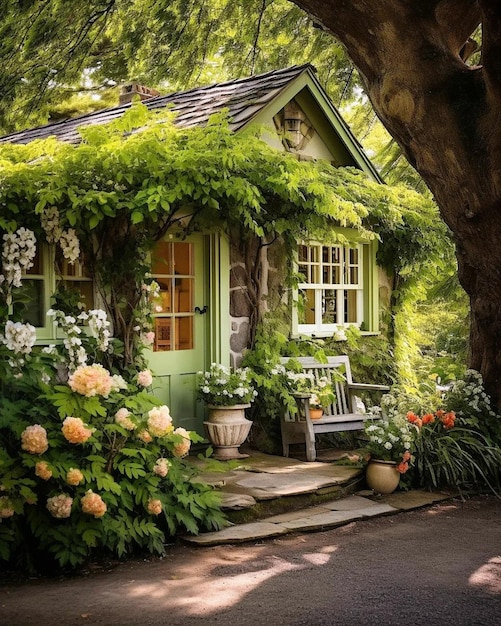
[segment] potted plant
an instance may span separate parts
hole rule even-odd
[[[368,486],[378,493],[387,494],[392,493],[398,486],[401,475],[407,471],[412,458],[411,451],[413,447],[413,429],[406,419],[395,416],[391,418],[379,419],[375,421],[368,422],[365,427],[365,433],[367,437],[367,442],[365,448],[369,456],[369,461],[366,473],[366,479]]]
[[[251,371],[247,368],[240,368],[232,369],[221,364],[213,363],[208,371],[200,372],[198,376],[198,390],[199,398],[206,402],[209,410],[208,420],[203,423],[208,438],[215,448],[214,457],[223,460],[243,458],[247,456],[240,453],[238,449],[248,436],[253,422],[245,418],[245,409],[250,407],[251,403],[257,394],[251,382]]]
[[[298,398],[308,398],[309,402],[309,415],[311,419],[320,419],[331,403],[335,401],[335,394],[330,379],[326,376],[322,376],[317,378],[310,372],[299,372],[287,371],[287,378],[292,395]]]

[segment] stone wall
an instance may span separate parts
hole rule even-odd
[[[230,318],[231,324],[230,347],[230,365],[235,368],[240,365],[244,350],[250,346],[255,325],[264,313],[274,309],[276,304],[283,299],[285,292],[285,276],[287,259],[282,245],[278,242],[260,248],[260,240],[256,238],[240,243],[238,237],[232,237],[232,243],[230,247]],[[255,286],[256,275],[256,269],[260,287]]]

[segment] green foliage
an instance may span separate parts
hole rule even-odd
[[[181,428],[174,429],[168,409],[137,382],[148,382],[149,376],[135,375],[127,382],[94,365],[77,367],[65,384],[56,381],[64,374],[56,369],[59,362],[43,352],[33,350],[23,355],[24,363],[17,372],[7,362],[16,355],[6,346],[1,346],[0,354],[0,559],[27,569],[58,567],[73,568],[100,552],[120,557],[140,551],[163,554],[165,540],[179,532],[199,533],[201,529],[218,529],[224,524],[218,495],[198,478],[196,472],[184,458],[192,441],[200,441],[200,437]]]
[[[383,398],[382,409],[387,416],[402,419],[404,415],[414,427],[413,446],[413,466],[407,478],[414,486],[431,489],[448,488],[463,490],[489,490],[501,496],[501,483],[499,469],[501,458],[501,418],[492,410],[490,400],[484,390],[481,375],[469,369],[464,379],[458,380],[442,398],[428,394],[410,396],[394,391]],[[445,410],[429,411],[429,406],[442,406]]]
[[[357,327],[351,326],[344,329],[345,340],[340,341],[333,338],[324,339],[325,351],[331,355],[349,355],[353,380],[360,382],[366,382],[391,385],[397,382],[397,367],[392,347],[390,342],[385,334],[374,336],[363,335]]]

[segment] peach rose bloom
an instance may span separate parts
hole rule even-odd
[[[159,515],[162,511],[162,504],[160,500],[156,499],[150,499],[148,502],[147,509],[149,513],[155,515]]]
[[[123,407],[116,412],[115,417],[115,422],[121,426],[125,429],[130,431],[135,430],[136,426],[129,416],[131,415],[130,411],[127,408]]]
[[[153,439],[148,431],[149,430],[144,429],[138,433],[137,436],[139,439],[145,443],[151,443]]]
[[[86,427],[83,421],[79,418],[69,416],[63,421],[62,432],[65,438],[71,443],[76,444],[83,443],[89,439],[95,430],[87,427]]]
[[[54,518],[59,518],[61,519],[70,517],[73,500],[71,497],[66,494],[61,494],[47,499],[46,507]]]
[[[166,435],[173,430],[172,421],[169,409],[165,404],[159,407],[155,407],[148,412],[148,419],[147,423],[150,434],[157,437],[161,437]]]
[[[35,424],[26,428],[21,435],[22,445],[21,444],[22,449],[32,454],[43,454],[48,448],[47,432],[41,425]]]
[[[0,496],[0,519],[5,519],[13,516],[15,513],[12,502],[8,496]]]
[[[109,371],[99,364],[87,365],[78,367],[69,378],[68,383],[71,389],[75,392],[85,396],[90,397],[98,395],[107,397],[112,389],[113,385],[113,380]]]
[[[48,465],[46,461],[41,461],[36,463],[35,468],[35,475],[47,481],[51,478],[53,474]]]
[[[79,485],[84,479],[83,473],[78,469],[74,468],[70,468],[67,473],[66,477],[66,481],[68,485],[75,486]]]
[[[138,373],[137,377],[137,381],[139,385],[143,387],[147,387],[151,385],[153,381],[152,372],[148,369],[147,369]]]
[[[187,455],[189,451],[191,446],[191,442],[188,431],[181,427],[179,427],[174,430],[173,434],[177,435],[181,435],[184,439],[181,443],[174,444],[173,454],[177,457],[183,457]]]
[[[157,459],[153,468],[153,473],[161,477],[165,477],[168,473],[170,468],[170,464],[167,458],[161,458]]]
[[[102,517],[106,513],[107,509],[106,503],[102,499],[100,495],[95,493],[91,490],[88,490],[86,494],[81,498],[82,512],[93,515],[96,518]]]

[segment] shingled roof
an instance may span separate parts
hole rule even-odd
[[[177,113],[176,125],[183,127],[202,125],[207,122],[209,116],[228,108],[232,130],[237,131],[253,120],[266,105],[276,97],[304,72],[314,73],[315,69],[309,63],[250,77],[174,93],[145,100],[143,104],[151,111],[169,106]],[[121,116],[132,104],[127,103],[54,123],[14,133],[0,138],[0,143],[7,142],[25,144],[37,139],[43,139],[53,136],[64,142],[78,143],[81,139],[77,129],[84,126],[105,124]]]

